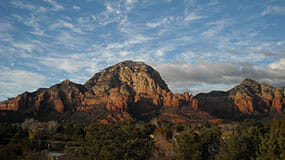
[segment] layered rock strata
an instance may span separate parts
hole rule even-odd
[[[249,79],[244,79],[240,84],[229,90],[225,92],[221,91],[213,91],[207,94],[199,94],[195,97],[198,99],[198,104],[199,108],[206,111],[211,113],[224,115],[228,114],[229,116],[234,115],[228,113],[240,113],[248,115],[257,115],[261,113],[274,112],[282,113],[284,109],[285,105],[285,87],[275,88],[267,84],[261,84],[253,80]]]
[[[162,106],[179,108],[181,106],[185,106],[192,107],[197,110],[198,108],[197,101],[193,96],[186,92],[183,94],[173,94],[169,89],[167,85],[156,70],[142,62],[125,61],[107,68],[96,74],[83,85],[76,84],[68,80],[66,80],[49,88],[38,89],[37,91],[31,93],[26,92],[14,98],[12,98],[0,103],[0,110],[12,111],[36,115],[41,112],[45,112],[48,113],[50,111],[58,113],[87,111],[88,110],[97,109],[97,106],[105,105],[106,119],[103,119],[104,123],[107,121],[116,121],[131,117],[131,115],[137,115],[141,114],[148,115],[154,112],[156,113]]]

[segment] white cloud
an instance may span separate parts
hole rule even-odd
[[[47,36],[44,31],[41,27],[39,23],[39,19],[36,17],[34,13],[33,13],[28,17],[30,18],[24,18],[18,15],[14,14],[11,16],[13,17],[17,19],[17,20],[25,25],[30,27],[34,30],[29,33],[39,36]]]
[[[35,6],[30,4],[24,3],[22,1],[18,0],[15,0],[11,1],[11,4],[18,8],[22,9],[31,10],[31,11],[36,9],[36,7]]]
[[[78,29],[79,27],[82,31],[87,32],[92,31],[98,26],[94,25],[93,16],[92,14],[89,18],[89,16],[85,17],[80,17],[76,18],[77,23],[76,25]],[[68,21],[72,21],[71,19]]]
[[[38,9],[38,12],[42,12],[43,13],[48,11],[48,9],[44,7],[40,6]]]
[[[220,25],[219,26],[215,26],[202,33],[203,38],[211,38],[222,31],[224,27],[225,26]]]
[[[47,3],[48,3],[53,6],[53,9],[51,10],[57,11],[63,9],[64,7],[56,2],[55,0],[43,0]]]
[[[53,30],[56,29],[63,28],[67,28],[73,31],[74,32],[78,33],[82,33],[82,30],[78,27],[77,27],[73,24],[62,20],[58,20],[56,23],[52,24],[49,28]]]
[[[170,17],[166,17],[158,21],[154,22],[150,22],[146,23],[146,26],[152,28],[160,27],[160,26],[171,23],[174,19],[174,17],[172,16],[168,16]]]
[[[271,14],[285,14],[285,7],[281,6],[267,6],[267,8],[259,15],[264,16]]]
[[[268,83],[272,85],[285,85],[285,74],[279,74],[281,73],[285,73],[285,59],[280,60],[267,66],[255,66],[251,64],[244,63],[222,62],[206,62],[194,64],[183,63],[169,64],[153,64],[154,68],[158,70],[162,76],[166,81],[171,89],[175,90],[180,88],[189,89],[194,88],[200,85],[225,85],[230,86],[236,84],[240,82],[246,78],[251,78],[260,82],[264,82]]]
[[[151,40],[152,38],[141,34],[132,35],[135,36],[131,38],[127,41],[127,45],[130,44],[136,44],[143,43],[143,42]]]
[[[158,49],[155,54],[156,56],[160,57],[164,55],[164,51],[159,49]]]
[[[137,1],[138,0],[126,0],[125,3],[125,7],[127,11],[128,11],[132,10],[134,5]]]
[[[218,0],[211,0],[208,4],[208,6],[214,6],[218,4],[219,4]]]
[[[89,65],[88,60],[88,58],[82,55],[78,54],[74,54],[65,56],[49,57],[43,57],[39,58],[40,63],[46,65],[50,67],[59,69],[69,73],[73,73],[76,72],[85,67],[88,65]]]
[[[285,40],[283,41],[281,41],[277,42],[277,45],[280,46],[285,45]]]
[[[0,36],[0,41],[8,42],[12,42],[13,40],[12,36],[10,35],[12,34],[6,33],[1,33]]]
[[[3,100],[9,97],[16,96],[16,95],[25,91],[33,91],[38,88],[43,87],[45,87],[46,78],[42,75],[37,73],[32,72],[23,70],[14,70],[7,68],[0,67],[0,100]]]
[[[24,43],[12,43],[13,48],[14,47],[28,51],[30,54],[35,47],[34,44]]]
[[[31,11],[34,12],[43,13],[48,11],[48,9],[42,6],[37,6],[27,3],[26,2],[26,1],[17,0],[13,0],[12,2],[11,0],[11,4],[15,6],[17,8],[18,8]]]
[[[124,42],[120,43],[112,43],[108,44],[106,48],[107,50],[114,49],[124,48],[125,47],[136,44],[139,44],[152,39],[152,38],[144,36],[144,35],[139,34],[137,35],[133,35],[133,37],[129,39]]]
[[[207,18],[207,16],[204,16],[198,15],[194,12],[189,13],[191,14],[185,16],[184,21],[187,22],[193,21],[201,19]]]
[[[126,56],[130,53],[127,51],[121,51],[120,54],[122,56]]]
[[[80,10],[80,7],[78,6],[73,6],[73,9],[78,10]]]
[[[132,4],[136,2],[136,0],[126,0],[126,4]]]
[[[113,2],[108,2],[104,3],[105,7],[105,11],[104,11],[100,13],[95,16],[90,16],[100,25],[101,25],[105,26],[112,23],[116,23],[119,25],[124,25],[127,21],[127,12],[132,9],[133,4],[128,4],[127,1],[123,1],[124,2],[122,5],[122,1],[115,1]]]
[[[268,65],[270,67],[268,68],[279,70],[284,70],[285,72],[285,58],[284,58],[282,59],[281,59],[278,61],[272,63]]]
[[[30,18],[26,20],[24,20],[24,24],[25,24],[33,28],[34,30],[30,33],[32,34],[40,36],[46,36],[45,32],[42,30],[38,22],[38,19],[32,14]]]
[[[44,58],[41,60],[43,64],[44,64],[48,66],[55,66],[59,69],[63,70],[69,73],[72,73],[77,71],[81,68],[80,63],[73,59],[69,59],[65,57],[63,58]]]
[[[208,23],[205,25],[210,26],[210,28],[202,33],[202,37],[205,38],[211,38],[221,32],[227,24],[227,20],[222,20],[224,19],[217,21]]]
[[[86,39],[85,38],[80,36],[73,32],[64,31],[60,31],[60,33],[55,37],[55,41],[51,43],[53,44],[51,45],[62,46],[63,46],[69,49],[71,49],[76,50],[80,48],[85,47],[86,43]]]

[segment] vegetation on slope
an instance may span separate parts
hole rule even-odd
[[[185,124],[157,123],[153,124],[139,122],[132,120],[127,120],[112,124],[92,123],[88,125],[74,124],[68,123],[60,125],[54,121],[46,122],[39,122],[30,118],[21,124],[16,124],[4,123],[0,124],[0,156],[2,160],[19,159],[48,159],[49,152],[62,152],[71,159],[85,159],[89,160],[98,159],[153,159],[160,158],[175,159],[210,160],[214,159],[221,160],[237,160],[241,159],[250,160],[255,159],[260,160],[267,159],[272,160],[285,159],[285,121],[277,119],[265,122],[253,120],[249,120],[236,124],[184,123]]]

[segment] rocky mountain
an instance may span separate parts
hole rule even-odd
[[[225,92],[221,91],[213,91],[209,93],[205,94],[198,94],[196,97],[199,103],[198,102],[199,109],[203,110],[217,116],[221,118],[229,118],[238,117],[242,115],[259,115],[265,113],[271,112],[275,112],[282,113],[284,109],[285,105],[285,87],[275,88],[267,84],[261,84],[253,80],[249,79],[244,79],[240,84],[229,90]]]
[[[9,99],[0,103],[1,119],[5,120],[14,114],[16,118],[23,117],[32,117],[43,120],[48,119],[80,119],[88,117],[87,120],[100,120],[104,123],[112,122],[131,117],[146,120],[161,115],[161,108],[165,107],[172,108],[171,112],[182,108],[194,111],[198,109],[198,101],[191,95],[187,91],[183,94],[173,94],[169,89],[167,85],[156,70],[142,62],[125,61],[107,68],[96,74],[83,85],[76,84],[68,80],[65,80],[49,88],[42,88],[32,93],[26,92],[14,98]],[[177,116],[173,112],[168,120],[175,118],[183,121],[191,120],[185,116]]]
[[[48,120],[55,119],[61,121],[100,121],[103,123],[115,122],[132,117],[141,120],[149,120],[155,118],[161,121],[169,121],[174,123],[181,122],[206,121],[220,121],[223,119],[238,119],[243,116],[254,115],[270,112],[275,112],[282,113],[285,106],[285,87],[277,88],[248,79],[242,81],[239,85],[228,91],[213,91],[209,93],[198,94],[197,96],[190,95],[186,92],[182,94],[175,94],[171,92],[159,73],[150,66],[142,62],[125,61],[107,68],[98,73],[94,74],[84,85],[74,83],[68,80],[65,80],[49,88],[42,88],[32,93],[26,92],[8,100],[0,102],[0,121],[7,121],[9,120],[18,121],[31,117],[41,120]]]

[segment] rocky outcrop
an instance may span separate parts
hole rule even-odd
[[[177,122],[186,122],[199,121],[199,118],[206,120],[217,121],[212,115],[224,119],[229,119],[243,115],[257,115],[261,113],[272,112],[283,112],[285,105],[285,87],[275,88],[266,84],[259,84],[258,82],[248,79],[242,81],[239,85],[228,91],[213,91],[209,93],[198,94],[197,96],[189,95],[188,91],[182,94],[172,93],[158,72],[148,65],[142,62],[125,61],[104,69],[100,72],[95,74],[83,85],[74,83],[68,80],[65,80],[49,88],[42,88],[32,93],[26,92],[14,98],[9,99],[0,103],[0,110],[6,113],[1,115],[7,115],[8,112],[19,113],[23,118],[27,115],[37,118],[48,117],[46,118],[54,119],[62,117],[61,121],[67,118],[73,119],[75,117],[85,118],[92,115],[92,119],[104,123],[109,123],[118,121],[132,117],[143,120],[151,119],[155,117],[161,117],[164,121]]]
[[[83,93],[87,90],[86,89],[83,85],[76,84],[67,80],[65,80],[60,83],[61,84],[57,84],[49,88],[45,88],[39,89],[36,91],[32,93],[26,92],[20,95],[15,98],[11,98],[5,101],[0,103],[0,109],[3,110],[9,110],[23,112],[28,112],[49,111],[53,111],[62,113],[63,112],[67,110],[71,110],[75,108],[77,106],[81,104],[81,101],[84,96],[83,97]]]
[[[86,88],[88,88],[88,91],[86,100],[89,105],[93,103],[87,99],[94,99],[95,96],[97,101],[93,104],[100,103],[106,103],[107,110],[116,111],[121,111],[121,112],[129,110],[129,104],[138,103],[141,101],[146,101],[146,99],[151,99],[152,103],[157,106],[160,106],[164,94],[170,92],[166,84],[160,76],[160,74],[151,67],[141,62],[125,61],[105,69],[101,72],[97,73],[90,79],[85,83]]]
[[[14,111],[36,115],[40,113],[46,113],[53,112],[61,114],[68,112],[82,112],[92,110],[97,110],[98,113],[99,106],[106,106],[99,112],[105,112],[106,117],[101,121],[104,123],[121,120],[132,116],[143,119],[158,115],[161,107],[173,107],[179,109],[179,107],[186,106],[192,109],[192,102],[194,110],[198,110],[197,100],[187,92],[183,94],[173,94],[169,89],[167,85],[156,70],[142,62],[125,61],[107,68],[96,74],[85,83],[84,85],[76,84],[68,80],[65,80],[49,88],[40,89],[32,93],[26,92],[16,97],[0,103],[0,110]]]
[[[284,96],[285,97],[284,87],[275,88],[267,84],[260,84],[252,79],[246,79],[238,85],[226,92],[218,91],[211,92],[207,94],[200,94],[195,97],[198,99],[198,104],[201,109],[212,113],[221,117],[228,115],[232,116],[233,114],[228,113],[235,113],[235,114],[239,113],[249,115],[253,115],[251,114],[257,115],[261,113],[265,113],[274,111],[282,113],[285,106]]]

